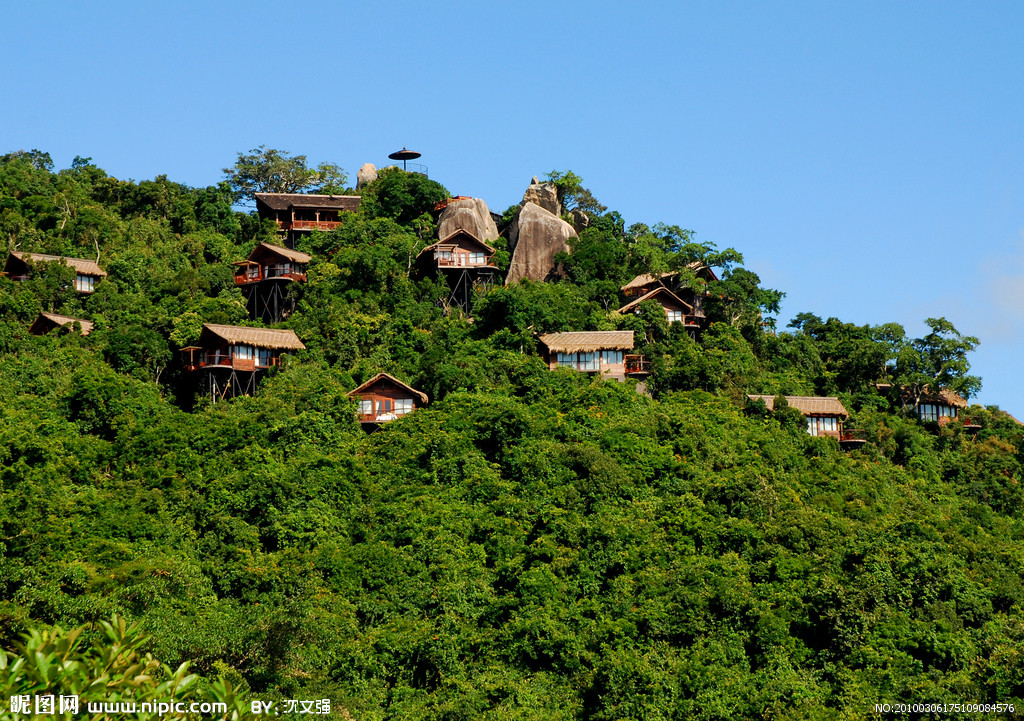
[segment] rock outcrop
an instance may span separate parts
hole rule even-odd
[[[376,167],[371,163],[364,163],[357,172],[357,181],[356,188],[358,189],[369,183],[370,183],[377,179],[378,175]]]
[[[585,228],[589,227],[590,223],[590,219],[587,213],[577,208],[571,211],[572,223],[577,232],[581,232]]]
[[[517,282],[525,278],[538,281],[547,280],[559,273],[555,260],[555,255],[560,252],[570,252],[568,240],[578,236],[571,225],[535,202],[524,202],[510,226],[507,233],[512,256],[506,279],[506,284]]]
[[[522,203],[526,204],[530,203],[535,204],[546,210],[557,217],[561,217],[561,207],[558,199],[556,186],[552,183],[539,183],[534,176],[533,181],[525,192]]]
[[[497,238],[499,234],[497,227],[491,215],[487,205],[482,199],[472,198],[451,201],[440,215],[438,231],[438,237],[442,239],[448,238],[451,234],[459,230],[464,230],[470,233],[480,240],[485,241]]]

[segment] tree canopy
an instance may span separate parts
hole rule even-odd
[[[311,193],[340,194],[344,192],[348,177],[346,173],[335,164],[324,162],[309,168],[305,155],[290,156],[287,151],[269,148],[262,145],[245,153],[239,152],[234,166],[223,169],[226,181],[232,190],[234,200],[252,202],[255,193]]]

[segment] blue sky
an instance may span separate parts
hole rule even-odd
[[[571,168],[600,200],[632,222],[677,224],[697,231],[697,239],[740,250],[766,285],[786,291],[781,326],[802,310],[861,324],[901,322],[913,336],[925,333],[924,317],[944,316],[983,342],[971,360],[985,385],[977,401],[1001,406],[1024,420],[1024,95],[1021,3],[880,2],[466,3],[182,2],[173,3],[6,3],[0,13],[6,32],[0,51],[6,86],[0,121],[0,152],[39,147],[65,168],[76,155],[87,156],[115,177],[140,180],[160,174],[196,187],[217,182],[238,153],[262,144],[342,165],[352,176],[364,161],[377,164],[403,145],[421,152],[432,176],[455,193],[480,197],[498,211],[519,200],[531,176]]]

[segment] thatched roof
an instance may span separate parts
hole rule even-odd
[[[305,345],[299,340],[294,331],[285,329],[268,329],[212,324],[203,324],[203,334],[211,334],[229,343],[246,345],[277,350],[298,350],[305,349]]]
[[[582,352],[591,352],[603,350],[630,350],[634,348],[633,331],[589,331],[587,332],[567,332],[542,335],[539,339],[551,352],[573,353]]]
[[[685,308],[693,310],[693,306],[679,298],[676,294],[664,287],[658,287],[637,298],[618,309],[618,313],[626,313],[634,309],[641,303],[648,300],[652,300],[662,295],[666,300],[672,300]]]
[[[83,259],[51,255],[31,253],[11,253],[24,261],[41,262],[57,262],[65,264],[75,269],[78,274],[106,277],[107,273],[94,261]]]
[[[428,403],[428,396],[424,393],[413,388],[387,373],[382,372],[368,380],[352,391],[346,394],[349,397],[356,397],[369,388],[383,381],[388,381],[397,386],[407,391],[411,394],[419,398],[424,404]]]
[[[357,210],[361,201],[361,196],[302,194],[270,193],[254,193],[257,202],[273,210],[287,210],[291,208],[312,208],[336,210]]]
[[[252,260],[260,254],[260,251],[277,255],[296,263],[305,264],[310,262],[311,256],[304,253],[281,246],[276,245],[265,242],[261,242],[249,255],[249,259]]]
[[[623,291],[641,288],[666,278],[679,275],[677,272],[660,273],[656,276],[651,274],[643,274],[639,275],[620,288]]]
[[[679,271],[670,271],[655,275],[653,274],[641,274],[620,288],[623,292],[644,287],[661,281],[679,276]],[[717,276],[711,268],[699,262],[692,262],[686,266],[699,278],[702,278],[707,281],[718,280]]]
[[[920,397],[919,403],[929,403],[942,405],[946,405],[959,408],[964,408],[968,406],[968,401],[953,391],[946,389],[942,389],[936,394],[926,390],[924,394]]]
[[[840,416],[845,418],[850,415],[837,397],[785,396],[789,406],[798,410],[806,416]],[[752,400],[763,400],[769,411],[774,410],[774,396],[768,395],[755,395],[751,394],[747,396]]]
[[[85,336],[89,335],[94,326],[93,322],[82,319],[56,314],[41,312],[39,316],[30,329],[30,332],[34,332],[38,325],[40,325],[44,319],[57,326],[65,326],[79,323],[81,328],[81,335]]]

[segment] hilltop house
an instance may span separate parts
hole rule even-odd
[[[663,306],[670,322],[681,322],[694,337],[708,325],[704,307],[704,301],[708,294],[695,290],[687,285],[678,270],[655,275],[643,273],[620,288],[624,295],[632,300],[619,309],[620,313],[630,312],[644,300],[654,300]],[[688,269],[699,279],[707,282],[719,280],[713,270],[707,266],[696,262],[688,265]]]
[[[427,395],[398,380],[394,376],[381,372],[346,395],[352,398],[358,399],[360,403],[359,416],[360,422],[366,424],[377,424],[393,420],[427,404],[428,400]]]
[[[622,314],[633,312],[638,313],[640,304],[649,300],[656,302],[662,307],[669,323],[680,323],[693,334],[700,330],[704,315],[696,315],[694,305],[683,300],[666,287],[660,286],[636,298],[620,308],[616,311]]]
[[[490,262],[496,250],[468,231],[460,228],[455,230],[438,242],[423,249],[416,258],[415,265],[420,276],[444,277],[449,289],[448,297],[439,299],[439,304],[445,308],[455,306],[468,313],[471,308],[474,293],[482,292],[500,282],[500,270]]]
[[[181,348],[184,371],[201,373],[205,392],[215,401],[221,398],[242,395],[250,395],[255,392],[259,374],[280,363],[281,356],[284,352],[305,349],[304,345],[292,330],[255,328],[212,324],[203,324],[198,345]]]
[[[87,336],[91,333],[94,324],[87,320],[56,314],[41,312],[37,318],[29,328],[29,332],[34,335],[42,335],[48,333],[57,328],[68,326],[78,323],[80,327],[80,332],[82,336]]]
[[[920,420],[935,422],[943,426],[959,418],[959,409],[966,408],[968,403],[965,399],[953,391],[942,389],[937,393],[925,392],[920,398],[915,408],[915,412]],[[968,419],[964,419],[965,425],[971,425]]]
[[[257,212],[261,219],[270,219],[276,222],[280,234],[289,247],[294,247],[297,234],[317,230],[331,230],[340,224],[340,213],[357,211],[361,201],[361,196],[347,196],[275,193],[255,193]]]
[[[96,282],[108,274],[94,261],[70,257],[30,253],[10,252],[5,265],[4,274],[11,279],[17,281],[26,280],[29,276],[32,265],[39,263],[57,263],[69,266],[76,271],[75,290],[81,293],[93,293]]]
[[[255,247],[246,260],[235,262],[234,281],[246,298],[250,319],[276,324],[289,316],[294,308],[293,284],[306,282],[306,268],[312,257],[307,254],[277,245],[262,242]]]
[[[784,396],[789,406],[801,412],[807,418],[807,432],[813,436],[830,436],[836,438],[844,448],[859,446],[866,442],[866,433],[859,430],[844,430],[843,425],[849,414],[837,397]],[[775,396],[767,395],[747,395],[749,399],[763,401],[769,411],[774,411]]]
[[[649,363],[639,355],[628,355],[624,352],[634,348],[633,331],[586,331],[543,334],[539,339],[545,347],[544,357],[551,370],[561,367],[589,373],[598,373],[608,378],[622,381],[627,376],[649,376]]]

